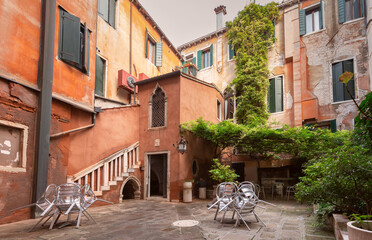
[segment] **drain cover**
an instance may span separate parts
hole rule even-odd
[[[173,224],[173,226],[182,227],[190,227],[195,226],[199,224],[199,222],[194,220],[181,220],[179,221],[173,222],[172,226]]]

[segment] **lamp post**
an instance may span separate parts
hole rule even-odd
[[[184,154],[187,150],[187,141],[188,140],[184,139],[183,135],[183,131],[180,125],[180,133],[181,137],[180,141],[175,145],[174,143],[173,145],[178,151],[179,153]]]

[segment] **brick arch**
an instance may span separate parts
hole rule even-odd
[[[128,182],[132,182],[135,189],[134,195],[135,193],[135,199],[139,199],[141,195],[141,183],[139,179],[137,177],[133,176],[128,176],[124,181],[121,186],[119,194],[119,202],[122,202],[123,198],[123,191],[125,186]]]

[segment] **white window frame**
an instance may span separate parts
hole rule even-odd
[[[0,171],[9,172],[26,172],[27,156],[28,137],[29,127],[22,124],[12,122],[4,120],[0,120],[0,125],[2,125],[8,127],[16,128],[20,130],[21,130],[20,151],[21,156],[20,157],[20,167],[0,166]]]
[[[217,112],[216,116],[217,120],[221,121],[221,107],[222,109],[221,105],[222,106],[220,101],[217,97],[216,101],[217,99],[216,104],[216,114]]]
[[[186,55],[185,56],[185,61],[187,64],[190,60],[192,64],[192,59],[193,59],[195,55],[193,51],[192,53],[190,53]],[[188,55],[189,56],[192,56],[191,59],[187,60]]]
[[[210,50],[210,49],[213,44],[209,44],[208,46],[200,49],[198,50],[204,51],[208,49]],[[198,70],[200,71],[206,70],[212,68],[213,65],[209,65],[211,66],[204,68]],[[203,63],[202,61],[202,65],[203,67]],[[203,58],[202,59],[203,61]]]
[[[108,73],[108,66],[109,60],[100,53],[98,52],[95,53],[100,57],[105,60],[105,66],[104,70],[105,70],[104,76],[103,91],[103,97],[106,97],[107,93],[107,81],[108,75],[107,77]],[[97,95],[97,96],[101,97],[98,95]]]
[[[306,30],[306,12],[311,9],[319,7],[319,8],[321,7],[320,5],[322,4],[322,10],[321,15],[322,13],[323,28],[316,31],[311,32],[307,33],[307,31],[305,35],[302,36],[305,36],[320,32],[325,30],[326,29],[325,24],[326,26],[326,21],[324,13],[326,12],[324,10],[325,6],[324,1],[323,1],[311,5],[302,9],[305,10],[305,32]]]

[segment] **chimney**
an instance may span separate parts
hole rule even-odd
[[[219,6],[214,9],[214,10],[216,14],[217,31],[224,27],[223,24],[223,15],[226,15],[227,14],[226,10],[226,6],[222,5]]]

